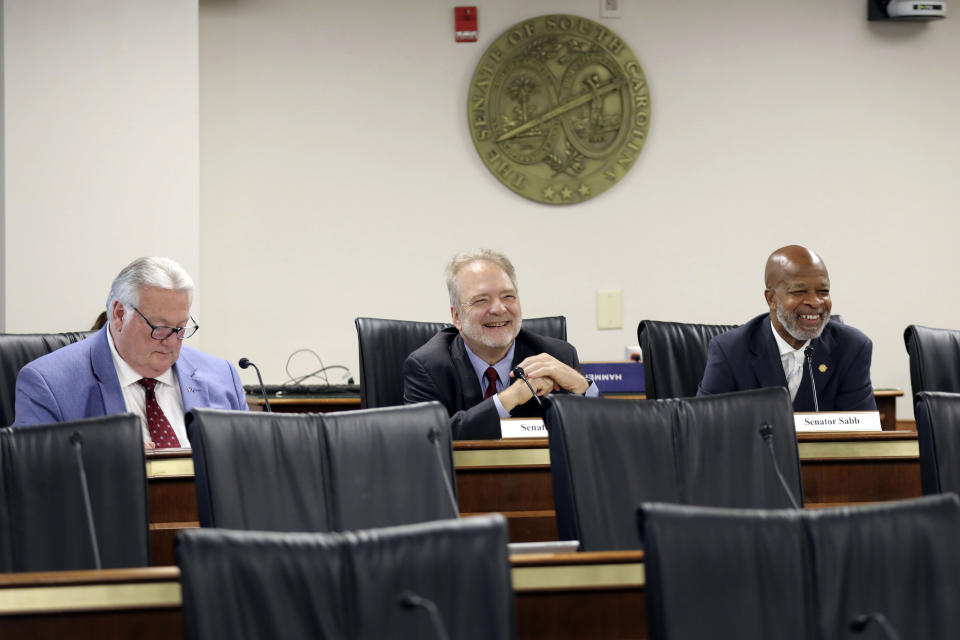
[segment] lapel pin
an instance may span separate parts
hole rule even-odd
[[[818,368],[818,370],[822,373],[826,372],[828,368],[827,365],[823,364],[820,364]]]

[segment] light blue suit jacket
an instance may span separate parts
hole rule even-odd
[[[63,347],[24,366],[19,373],[16,384],[15,417],[14,426],[42,424],[127,412],[104,327],[90,338]],[[248,409],[237,370],[228,361],[212,357],[184,344],[174,366],[179,382],[185,412],[198,407],[241,410]]]

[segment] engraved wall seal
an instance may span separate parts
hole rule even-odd
[[[488,169],[506,186],[530,200],[552,204],[571,204],[587,200],[611,188],[630,170],[642,150],[650,125],[650,95],[643,69],[625,42],[605,26],[581,17],[566,15],[545,15],[518,23],[502,34],[485,51],[472,77],[468,98],[468,120],[474,145]]]

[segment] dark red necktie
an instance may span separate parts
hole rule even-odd
[[[155,392],[155,386],[157,381],[153,379],[143,378],[137,381],[145,390],[145,411],[148,429],[151,439],[157,448],[180,448],[180,443],[169,421],[162,411],[158,403]]]
[[[489,381],[484,395],[484,399],[488,399],[497,393],[497,387],[498,375],[496,370],[492,367],[488,367],[484,373],[485,378]]]

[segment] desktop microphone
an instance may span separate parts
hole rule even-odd
[[[529,381],[526,376],[524,371],[522,367],[518,366],[515,366],[512,371],[514,375],[525,382],[534,397],[540,406],[542,406],[543,402],[537,394]]]
[[[886,636],[891,640],[900,640],[900,637],[883,614],[879,612],[872,612],[870,613],[857,615],[850,621],[849,626],[851,630],[858,634],[862,633],[866,628],[870,621],[874,621],[883,631]]]
[[[427,437],[432,444],[436,455],[446,491],[451,503],[455,517],[459,517],[459,507],[455,496],[453,492],[453,484],[452,480],[448,474],[440,449],[440,431],[437,427],[433,427],[428,430]]]
[[[259,384],[265,403],[266,412],[272,412],[268,399],[268,397],[264,386],[260,372],[257,366],[247,358],[244,357],[239,360],[238,364],[241,369],[246,369],[251,366],[254,368],[257,375]]]
[[[819,412],[817,395],[814,376],[812,361],[814,353],[814,348],[811,344],[805,348],[804,353],[808,370],[812,391],[814,406],[814,412]]]
[[[768,423],[764,423],[759,429],[759,433],[767,444],[770,455],[773,462],[774,468],[781,485],[788,497],[791,503],[795,509],[801,509],[798,503],[786,482],[782,474],[776,458],[773,443],[773,429]]]
[[[84,502],[85,512],[95,568],[98,570],[102,569],[101,561],[99,551],[99,543],[95,528],[89,491],[83,462],[82,451],[82,438],[79,433],[75,431],[70,436],[69,441],[75,452],[78,466],[78,471]]]
[[[422,608],[426,610],[431,620],[437,640],[449,640],[449,636],[446,630],[436,604],[430,599],[419,595],[410,590],[404,590],[398,596],[398,602],[399,606],[406,610],[412,610],[416,608]]]

